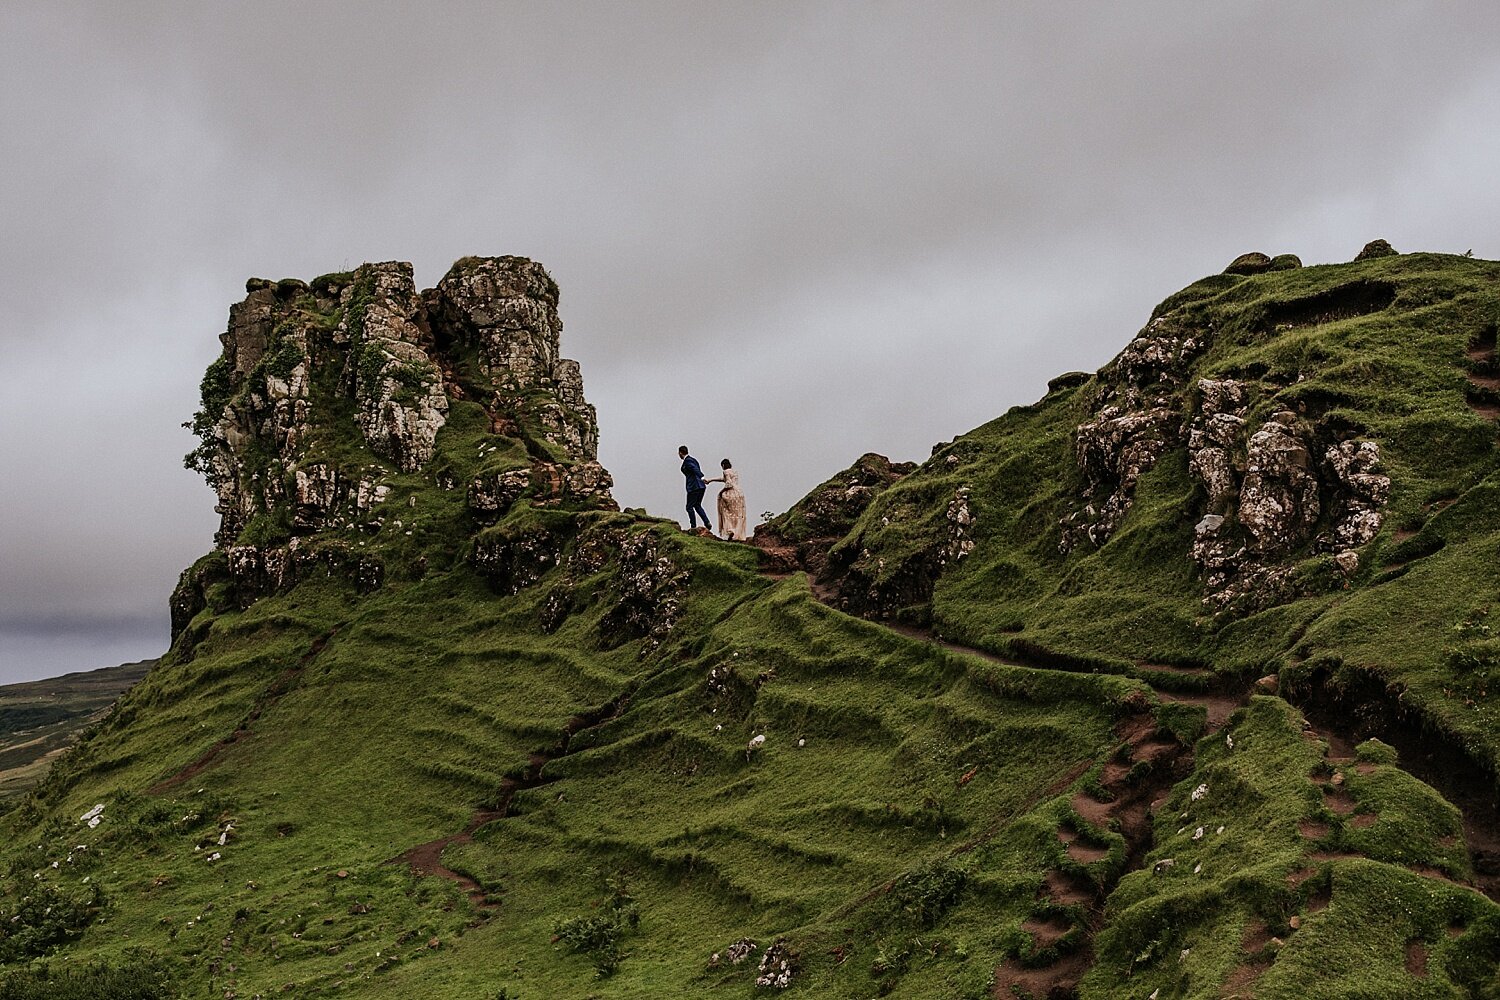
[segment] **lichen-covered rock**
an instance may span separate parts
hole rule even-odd
[[[1256,252],[1249,252],[1239,256],[1224,269],[1223,274],[1250,275],[1261,273],[1271,269],[1272,258],[1264,253]]]
[[[540,264],[522,257],[505,256],[494,258],[465,258],[456,263],[438,284],[436,302],[442,324],[454,339],[479,347],[481,367],[486,375],[511,388],[523,389],[555,383],[559,358],[559,341],[562,324],[557,311],[559,294],[557,285]]]
[[[1198,410],[1190,427],[1188,441],[1190,469],[1203,481],[1209,495],[1210,510],[1222,510],[1234,495],[1236,487],[1235,451],[1242,438],[1245,421],[1243,415],[1248,404],[1248,394],[1244,385],[1238,381],[1201,379],[1198,383],[1200,400]]]
[[[368,473],[352,480],[335,467],[327,464],[315,464],[293,470],[293,526],[297,531],[315,531],[329,526],[340,527],[355,521],[389,496],[390,486],[380,481],[377,475]]]
[[[943,559],[944,563],[961,561],[973,551],[975,544],[974,537],[975,517],[970,500],[970,487],[960,487],[955,492],[953,499],[949,502],[946,513],[948,528],[948,537]]]
[[[1376,239],[1366,244],[1354,258],[1356,262],[1370,259],[1398,255],[1397,251],[1385,239]]]
[[[644,531],[624,536],[619,545],[618,593],[613,604],[601,620],[600,631],[608,638],[618,641],[644,637],[643,653],[653,651],[672,632],[682,611],[689,574],[663,551],[656,531]]]
[[[1270,271],[1280,271],[1298,269],[1304,266],[1301,260],[1296,254],[1280,254],[1271,259],[1268,269]]]
[[[593,509],[615,509],[609,474],[596,462],[597,426],[594,410],[586,401],[578,364],[558,356],[557,288],[540,264],[521,258],[465,258],[436,289],[417,292],[410,263],[382,261],[312,281],[250,279],[245,299],[231,307],[222,353],[202,379],[202,408],[190,425],[202,442],[186,463],[203,473],[218,495],[218,548],[234,555],[235,587],[243,595],[283,587],[312,552],[335,552],[336,545],[298,549],[292,542],[358,526],[378,531],[364,543],[373,551],[367,559],[329,559],[360,586],[369,586],[378,549],[412,535],[413,527],[381,537],[374,508],[388,501],[394,475],[423,472],[433,466],[439,432],[446,426],[450,398],[480,401],[490,412],[490,434],[515,438],[534,459],[532,468],[477,479],[469,485],[470,507],[485,520],[497,519],[523,494],[542,507],[566,504]],[[528,577],[524,552],[508,562],[492,547],[480,546],[481,560],[510,582]],[[450,455],[430,476],[432,488],[455,489],[455,465]],[[427,557],[406,541],[399,560],[404,568],[425,568]],[[446,559],[454,559],[471,525],[466,519],[455,533]],[[484,376],[476,382],[470,361],[477,353]],[[186,591],[179,618],[193,606]]]
[[[792,984],[794,969],[792,952],[784,940],[778,939],[765,950],[760,961],[755,986],[763,988],[786,989]]]
[[[1085,480],[1085,507],[1063,519],[1062,550],[1069,551],[1085,538],[1095,545],[1103,545],[1123,521],[1132,504],[1135,485],[1163,454],[1177,443],[1180,432],[1180,418],[1174,410],[1164,407],[1127,412],[1115,406],[1106,406],[1094,420],[1076,427],[1074,438],[1076,460]]]
[[[916,463],[894,463],[884,456],[867,452],[848,468],[813,489],[790,510],[758,526],[750,541],[764,551],[772,568],[788,571],[802,568],[816,577],[823,572],[831,546],[851,530],[878,496],[890,486],[911,474],[917,467]]]
[[[1321,512],[1317,479],[1314,475],[1309,445],[1295,427],[1295,416],[1282,412],[1275,415],[1258,429],[1249,439],[1245,475],[1240,491],[1239,522],[1251,533],[1259,550],[1264,553],[1284,552],[1308,538]]]
[[[1383,522],[1383,510],[1389,498],[1391,483],[1389,477],[1375,471],[1380,461],[1380,448],[1375,442],[1346,440],[1327,448],[1324,465],[1331,471],[1338,499],[1338,518],[1332,529],[1332,541],[1334,549],[1351,549],[1368,543],[1378,534]]]
[[[1172,311],[1154,318],[1111,363],[1098,372],[1099,387],[1092,401],[1093,416],[1074,430],[1075,455],[1084,483],[1079,505],[1060,518],[1060,551],[1069,552],[1085,541],[1102,546],[1121,524],[1132,505],[1135,485],[1165,452],[1181,443],[1184,423],[1172,399],[1186,379],[1192,363],[1210,344],[1213,331],[1198,328]]]
[[[612,476],[597,461],[591,461],[573,465],[541,462],[525,468],[512,469],[477,477],[470,484],[467,494],[468,507],[479,517],[493,519],[504,515],[519,499],[528,498],[535,506],[552,506],[565,504],[593,509],[619,509],[610,492],[613,486]]]
[[[308,544],[306,539],[294,538],[283,545],[269,546],[241,545],[226,549],[228,576],[233,585],[236,600],[243,608],[264,595],[289,589],[318,570],[348,580],[361,592],[373,591],[384,584],[385,566],[378,556],[360,552],[342,542],[330,541]]]
[[[422,346],[422,301],[413,284],[411,265],[402,261],[363,265],[356,273],[361,301],[354,303],[344,321],[351,334],[350,365],[358,424],[372,451],[391,460],[401,471],[415,471],[431,460],[436,436],[446,420],[448,405],[441,371]]]
[[[470,560],[475,569],[503,593],[514,594],[539,582],[543,576],[557,565],[563,546],[563,540],[544,527],[532,525],[516,526],[503,525],[476,535]]]

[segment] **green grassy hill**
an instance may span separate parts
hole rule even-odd
[[[0,686],[0,800],[28,789],[44,776],[54,760],[91,724],[100,721],[118,696],[141,678],[157,661],[147,660],[40,680]]]
[[[174,648],[0,823],[0,996],[116,996],[513,998],[806,997],[1494,997],[1500,994],[1500,906],[1491,899],[1497,718],[1488,679],[1500,520],[1491,397],[1500,265],[1441,255],[1207,278],[1164,303],[1140,350],[952,442],[915,470],[867,457],[769,527],[759,548],[688,536],[671,523],[613,509],[575,369],[557,358],[556,286],[530,261],[465,258],[436,289],[417,293],[394,264],[303,282],[252,283],[205,383],[204,447],[189,458],[215,483],[225,520],[217,549],[187,572],[173,602]],[[1202,379],[1238,381],[1240,436],[1221,446],[1233,490],[1210,491],[1202,475]],[[1253,533],[1266,496],[1299,499],[1274,545]],[[1208,513],[1225,519],[1206,542],[1198,528]]]

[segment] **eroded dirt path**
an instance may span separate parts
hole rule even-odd
[[[174,774],[149,788],[147,794],[160,794],[178,786],[208,768],[224,751],[252,736],[252,728],[266,710],[272,706],[297,685],[307,667],[323,650],[345,623],[340,623],[315,640],[295,664],[284,669],[256,699],[251,710],[232,732],[207,750],[195,760]]]
[[[495,909],[498,905],[474,878],[445,866],[441,858],[448,847],[471,842],[479,828],[509,816],[514,796],[520,791],[545,785],[551,780],[543,774],[546,764],[571,752],[572,739],[579,733],[617,717],[627,705],[632,691],[628,690],[605,704],[574,716],[564,727],[557,743],[550,748],[530,753],[527,766],[520,777],[507,777],[501,780],[494,803],[477,808],[463,829],[415,846],[388,860],[386,864],[405,864],[416,875],[442,878],[457,884],[468,896],[475,907],[482,910]]]

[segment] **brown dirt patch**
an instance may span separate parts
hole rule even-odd
[[[1043,918],[1030,917],[1022,923],[1022,929],[1032,936],[1034,946],[1038,951],[1052,947],[1072,929],[1073,925],[1058,916]]]
[[[1102,859],[1108,855],[1107,849],[1096,846],[1083,841],[1078,833],[1065,827],[1057,829],[1058,836],[1065,846],[1065,851],[1071,859],[1081,864],[1089,864]]]
[[[1221,988],[1220,995],[1227,1000],[1253,1000],[1252,988],[1261,975],[1265,972],[1266,966],[1259,964],[1247,963],[1239,966],[1232,972]]]
[[[1115,804],[1102,802],[1085,793],[1080,792],[1074,795],[1070,803],[1075,812],[1085,821],[1093,825],[1102,827],[1107,826]]]
[[[1286,881],[1289,886],[1295,888],[1318,874],[1317,868],[1305,867],[1289,873],[1286,877]]]
[[[486,823],[503,817],[505,809],[476,811],[467,826],[461,832],[434,840],[411,848],[392,861],[406,863],[416,875],[441,877],[460,885],[477,908],[491,908],[496,905],[488,900],[482,887],[474,879],[445,867],[440,858],[448,845],[472,842],[474,832]]]
[[[1044,879],[1043,889],[1046,896],[1056,905],[1070,905],[1091,903],[1097,895],[1094,886],[1086,881],[1056,870],[1049,870]]]
[[[1092,953],[1086,950],[1064,956],[1051,965],[1037,968],[1026,968],[1013,958],[996,968],[994,997],[998,1000],[1014,1000],[1018,996],[1029,996],[1038,1000],[1070,1000],[1076,996],[1077,984],[1092,963]]]
[[[1343,790],[1330,791],[1324,790],[1324,803],[1334,812],[1341,815],[1351,815],[1355,810],[1357,805],[1353,797]]]
[[[1406,945],[1405,954],[1405,967],[1408,974],[1418,978],[1427,978],[1428,973],[1427,968],[1428,950],[1425,944],[1419,940],[1412,940]]]
[[[1205,724],[1208,732],[1217,732],[1225,726],[1233,713],[1245,703],[1245,696],[1221,693],[1156,691],[1158,695],[1163,701],[1200,706],[1206,709],[1207,715]]]
[[[1136,762],[1145,762],[1156,764],[1162,760],[1174,757],[1181,752],[1181,746],[1174,741],[1157,737],[1153,737],[1136,744],[1132,749],[1132,760]]]
[[[1322,888],[1313,893],[1308,900],[1305,908],[1307,913],[1311,914],[1321,912],[1327,909],[1331,901],[1331,890],[1327,888]]]
[[[1320,821],[1312,819],[1304,819],[1298,824],[1299,833],[1305,838],[1311,840],[1320,840],[1328,836],[1330,829],[1329,825]]]
[[[1122,719],[1116,724],[1114,731],[1117,737],[1124,742],[1135,743],[1148,739],[1153,735],[1156,729],[1156,723],[1153,717],[1148,714],[1132,714]]]
[[[1367,812],[1355,814],[1351,817],[1350,822],[1353,827],[1362,829],[1372,827],[1378,820],[1378,814]]]
[[[1272,936],[1266,924],[1261,921],[1252,921],[1245,929],[1241,944],[1242,950],[1248,954],[1253,954],[1262,950],[1269,942]]]

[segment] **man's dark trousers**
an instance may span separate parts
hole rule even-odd
[[[701,517],[705,528],[711,527],[708,515],[704,511],[701,504],[706,492],[706,487],[688,490],[686,507],[690,522],[690,526],[696,527],[695,514]]]

